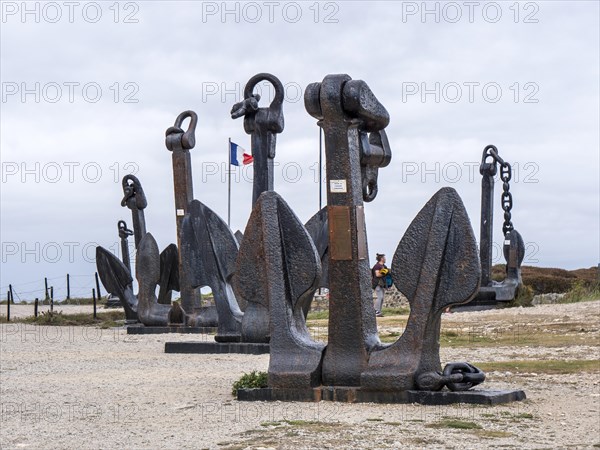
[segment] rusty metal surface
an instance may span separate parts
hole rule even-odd
[[[189,203],[193,200],[193,186],[191,162],[191,158],[189,150],[194,148],[195,144],[195,131],[198,119],[197,114],[193,111],[188,110],[183,112],[176,118],[174,126],[168,128],[166,131],[165,145],[172,153],[173,176],[174,184],[175,207],[178,240],[181,230],[181,224],[184,216],[187,211]],[[186,132],[181,127],[184,120],[189,118],[190,122]],[[178,246],[180,246],[179,239]]]
[[[209,286],[212,291],[218,315],[218,330],[215,339],[220,342],[236,342],[241,340],[240,328],[243,314],[239,307],[231,285],[231,281],[235,268],[235,262],[238,252],[238,242],[225,222],[209,208],[197,200],[193,200],[190,204],[188,212],[182,222],[181,246],[182,260],[186,262],[182,269],[185,277],[191,284],[191,289],[197,289],[204,286]],[[202,317],[193,314],[189,324],[198,326],[202,321]]]
[[[303,310],[306,304],[310,302],[318,286],[321,269],[319,256],[306,229],[287,204],[277,193],[272,191],[263,193],[254,207],[248,226],[240,254],[248,257],[248,252],[254,252],[254,259],[260,259],[262,263],[254,269],[265,274],[259,278],[239,277],[238,289],[246,291],[255,290],[257,282],[264,284],[258,289],[265,294],[264,301],[260,303],[260,308],[267,306],[270,317],[269,329],[270,339],[269,385],[278,388],[301,388],[315,386],[321,384],[321,362],[324,345],[313,341],[306,325]],[[244,317],[244,322],[252,308],[250,301]],[[248,228],[259,231],[250,235]]]
[[[368,368],[362,373],[361,386],[373,390],[406,390],[418,388],[416,381],[418,377],[428,373],[441,373],[439,350],[439,338],[442,312],[448,307],[468,302],[475,296],[479,288],[481,274],[475,237],[464,206],[456,191],[451,188],[443,188],[434,195],[413,220],[399,244],[392,261],[392,272],[396,277],[396,286],[409,300],[411,311],[404,333],[397,341],[388,347],[373,351],[368,362]]]
[[[351,251],[351,260],[334,259],[333,243],[330,239],[329,278],[329,333],[327,350],[324,355],[322,376],[324,385],[356,386],[360,384],[360,375],[367,365],[369,351],[379,345],[372,299],[369,263],[367,259],[359,259],[359,241],[356,217],[356,206],[363,206],[363,200],[372,201],[377,193],[376,177],[373,180],[373,171],[369,170],[364,180],[361,159],[365,157],[365,163],[370,164],[374,161],[368,156],[369,133],[379,133],[389,124],[389,115],[362,80],[353,80],[347,75],[328,75],[319,83],[311,83],[305,91],[305,106],[307,111],[318,120],[318,124],[324,130],[327,180],[327,200],[329,215],[329,230],[336,229],[331,215],[332,207],[347,207],[350,214],[350,233],[346,234]],[[376,165],[389,159],[383,158],[371,168],[376,171]]]
[[[236,297],[246,304],[242,321],[242,342],[268,343],[270,339],[269,300],[269,276],[266,272],[266,251],[264,247],[266,241],[263,237],[264,220],[262,219],[263,209],[260,204],[255,204],[244,232],[244,237],[239,249],[233,280],[233,286]]]
[[[436,371],[424,372],[416,376],[416,385],[419,390],[434,391],[439,391],[446,387],[451,391],[466,391],[479,384],[485,381],[485,373],[471,364],[464,362],[453,362],[446,365],[442,372]]]
[[[327,211],[327,207],[324,207],[309,219],[305,226],[317,250],[321,263],[321,274],[319,287],[328,288],[329,278],[328,272],[329,262],[329,237],[328,235],[329,231]]]
[[[327,211],[327,207],[324,207],[309,219],[309,221],[304,225],[314,244],[320,259],[321,267],[321,276],[318,288],[329,288],[329,231]],[[303,306],[304,316],[306,318],[310,310],[312,302],[312,299]]]
[[[123,220],[118,220],[118,232],[120,240],[121,246],[122,261],[129,272],[131,272],[130,257],[129,247],[128,242],[128,237],[133,235],[134,233],[132,230],[128,229],[126,222]]]
[[[128,242],[128,237],[134,234],[133,230],[128,229],[125,221],[119,219],[118,224],[118,232],[121,243],[122,262],[109,251],[100,246],[96,247],[96,261],[97,271],[101,281],[105,288],[110,294],[119,298],[120,303],[124,308],[126,319],[129,323],[134,323],[138,321],[137,310],[137,298],[133,291],[130,262],[130,256]]]
[[[393,344],[383,346],[377,337],[371,293],[363,204],[363,199],[377,193],[376,184],[365,193],[360,162],[359,120],[349,120],[346,112],[337,102],[348,78],[343,76],[329,76],[321,86],[307,89],[307,110],[315,112],[313,94],[325,105],[318,112],[319,125],[325,129],[328,184],[328,204],[326,216],[310,219],[311,234],[299,225],[293,213],[275,192],[265,192],[256,204],[246,230],[237,266],[237,290],[251,298],[247,311],[270,311],[271,357],[269,369],[269,390],[288,393],[291,400],[297,392],[309,393],[311,389],[320,385],[347,389],[353,386],[375,395],[380,401],[394,397],[395,393],[415,390],[438,391],[445,387],[453,391],[467,390],[485,380],[485,373],[466,362],[450,363],[442,370],[439,352],[441,315],[445,308],[470,302],[479,290],[481,273],[476,240],[462,201],[454,189],[444,187],[430,199],[412,222],[398,246],[392,264],[397,286],[410,301],[411,313],[404,334]],[[322,226],[327,222],[330,274],[328,343],[325,351],[306,334],[305,316],[301,309],[308,303],[319,283],[316,268],[321,256],[312,242],[314,238],[325,248]],[[365,129],[374,129],[373,114],[366,114]],[[301,304],[293,302],[300,291],[307,298]],[[256,273],[250,274],[243,268],[258,267]],[[304,277],[295,289],[294,276]]]
[[[513,198],[510,192],[510,183],[512,176],[512,170],[511,165],[499,156],[498,149],[492,145],[484,147],[480,168],[482,179],[480,237],[481,285],[480,292],[471,305],[475,306],[510,301],[516,297],[522,284],[521,273],[521,265],[525,252],[524,242],[520,234],[513,226],[511,212],[513,205]],[[504,214],[503,232],[504,236],[503,252],[506,260],[506,278],[500,282],[491,279],[493,244],[494,189],[495,177],[500,167],[500,175],[503,191],[501,197],[501,203]]]
[[[254,205],[262,192],[273,190],[274,186],[273,166],[276,150],[276,135],[282,132],[284,128],[283,103],[284,97],[284,89],[280,80],[272,74],[266,73],[259,73],[251,78],[247,83],[244,90],[244,99],[232,107],[231,114],[232,120],[244,116],[244,129],[246,133],[251,135],[251,148],[254,169],[252,205]],[[262,81],[267,81],[271,83],[276,91],[274,97],[269,107],[259,107],[260,95],[253,93],[254,88]]]
[[[97,258],[96,262],[99,276],[108,292],[118,297],[125,310],[127,320],[131,322],[139,320],[146,325],[152,325],[156,323],[156,317],[147,314],[148,308],[144,307],[144,315],[138,315],[139,301],[138,296],[133,292],[129,250],[127,241],[129,236],[134,235],[139,258],[139,246],[142,240],[147,233],[144,212],[148,203],[139,179],[133,175],[129,174],[123,177],[122,184],[124,196],[120,204],[132,211],[133,231],[128,229],[125,221],[121,220],[118,223],[118,230],[121,243],[123,263],[111,253],[99,246],[96,250]],[[179,289],[178,269],[177,265],[178,255],[176,244],[170,244],[161,254],[157,256],[159,277],[155,284],[160,286],[160,292],[157,301],[160,305],[165,307],[164,320],[159,321],[166,323],[168,310],[170,309],[171,297],[171,291]],[[140,271],[145,269],[136,267],[136,274],[144,276]],[[156,311],[162,311],[161,309],[152,307]],[[144,322],[149,317],[150,323]],[[146,295],[146,302],[148,302],[148,295]],[[147,274],[146,279],[151,275]]]
[[[368,259],[367,246],[366,226],[365,221],[364,206],[357,206],[355,211],[356,211],[357,237],[358,255],[358,259]]]
[[[239,230],[237,230],[234,234],[235,237],[238,243],[238,245],[241,245],[243,238],[243,233]]]
[[[143,210],[147,207],[147,200],[140,182],[137,177],[131,174],[126,174],[122,180],[122,185],[124,197],[121,202],[121,206],[131,209],[135,244],[136,249],[137,249],[141,240],[146,232],[146,224]]]
[[[293,378],[286,372],[297,364],[303,367],[297,369],[303,384],[308,379],[312,384],[320,372],[316,369],[320,363],[322,346],[313,344],[308,337],[304,317],[314,293],[318,286],[321,271],[320,258],[309,234],[280,196],[272,191],[266,191],[259,198],[253,209],[246,227],[236,263],[233,285],[238,300],[246,302],[242,325],[242,342],[265,343],[270,341],[277,349],[277,357],[273,360],[274,380],[283,383],[294,383]],[[287,353],[297,355],[289,362],[284,361]],[[300,356],[306,346],[307,354]],[[273,343],[273,339],[278,339],[277,344]]]
[[[136,277],[139,286],[137,311],[139,320],[145,325],[150,326],[166,326],[168,322],[169,311],[171,310],[171,306],[158,303],[155,291],[160,279],[160,256],[158,246],[154,238],[151,233],[146,233],[140,242],[137,250],[136,265]]]
[[[136,322],[138,321],[137,309],[138,303],[137,298],[134,294],[132,285],[133,281],[130,271],[118,258],[109,251],[100,246],[96,247],[96,264],[99,277],[106,290],[111,294],[118,297],[125,311],[126,320]]]
[[[188,210],[188,206],[193,199],[193,185],[190,149],[195,147],[195,132],[198,120],[197,114],[193,111],[187,110],[178,115],[173,126],[169,127],[165,133],[165,144],[168,150],[172,152],[172,160],[175,202],[175,211],[177,230],[177,247],[182,248],[181,237],[182,221]],[[190,281],[185,278],[186,274],[184,268],[190,262],[183,260],[180,254],[178,261],[178,269],[180,273],[180,290],[181,306],[188,316],[193,314],[195,310],[201,306],[200,297],[191,287]],[[185,119],[190,119],[186,132],[181,128]]]
[[[169,305],[171,304],[172,292],[173,290],[178,291],[180,290],[179,277],[179,259],[177,246],[174,244],[170,244],[160,253],[160,276],[159,285],[160,287],[158,299],[158,303]]]

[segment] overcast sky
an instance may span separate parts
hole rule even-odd
[[[318,126],[304,108],[302,89],[334,72],[365,80],[392,117],[387,130],[393,153],[391,165],[379,172],[379,196],[365,207],[371,263],[376,252],[392,254],[412,218],[439,188],[452,185],[464,199],[475,233],[479,237],[480,181],[478,166],[484,145],[495,144],[504,158],[515,165],[513,223],[527,242],[525,264],[573,269],[596,265],[599,260],[599,5],[597,1],[487,2],[299,2],[135,2],[84,2],[71,6],[62,2],[3,2],[1,30],[1,238],[2,244],[1,299],[12,282],[18,299],[42,296],[43,276],[50,278],[58,298],[64,298],[65,273],[73,274],[73,295],[91,295],[95,243],[117,251],[117,220],[124,218],[131,227],[131,213],[120,205],[122,176],[131,171],[140,178],[148,199],[146,223],[162,248],[176,240],[171,155],[164,145],[164,133],[180,112],[192,108],[199,116],[196,147],[191,151],[195,197],[227,219],[227,139],[249,149],[250,138],[243,130],[243,121],[230,119],[230,107],[241,98],[245,82],[257,72],[271,72],[286,85],[285,130],[277,139],[275,187],[304,222],[318,210]],[[232,230],[244,229],[251,207],[251,171],[233,184]],[[495,242],[500,250],[502,220],[499,182],[496,186]],[[266,85],[262,87],[263,101],[273,97]]]

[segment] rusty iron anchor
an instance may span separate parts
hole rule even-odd
[[[187,110],[178,115],[173,125],[165,131],[165,144],[168,150],[172,152],[172,159],[175,205],[177,233],[177,246],[180,250],[182,246],[181,239],[182,221],[193,198],[193,186],[190,150],[195,147],[195,132],[198,120],[197,114],[193,111]],[[187,315],[191,315],[201,307],[201,298],[191,286],[186,270],[185,263],[179,253],[177,257],[180,289],[181,307]],[[182,130],[183,121],[190,119],[187,131]]]
[[[519,232],[513,227],[511,212],[513,205],[513,199],[510,189],[510,181],[512,177],[512,166],[499,156],[498,149],[493,145],[487,145],[483,151],[480,172],[482,177],[481,214],[480,237],[481,282],[480,290],[474,301],[469,304],[468,308],[496,306],[502,302],[512,301],[517,295],[522,284],[521,267],[525,252],[525,247],[523,239]],[[498,166],[500,166],[500,178],[503,183],[503,191],[501,197],[501,203],[504,214],[504,222],[502,230],[504,235],[503,246],[503,252],[506,262],[506,277],[502,282],[492,281],[493,228],[494,194],[494,178],[498,172]]]

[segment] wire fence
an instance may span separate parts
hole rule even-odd
[[[12,294],[12,301],[14,304],[23,303],[33,303],[37,298],[40,301],[45,301],[53,298],[54,302],[60,302],[72,300],[76,304],[78,299],[91,299],[92,295],[92,290],[97,288],[96,274],[86,275],[80,275],[66,274],[66,275],[47,278],[15,284],[8,284],[0,287],[0,298],[4,304]],[[102,290],[100,294],[106,294],[106,290]]]

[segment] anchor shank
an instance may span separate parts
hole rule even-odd
[[[480,239],[480,257],[482,273],[481,274],[481,286],[488,286],[491,282],[492,259],[493,241],[493,212],[494,176],[487,171],[484,171],[482,178],[481,216]]]
[[[190,284],[189,269],[184,262],[182,243],[182,228],[183,220],[188,212],[189,205],[193,198],[193,186],[190,149],[195,147],[195,131],[198,119],[197,115],[194,111],[188,110],[181,113],[176,119],[174,125],[166,130],[165,144],[168,150],[172,152],[172,160],[177,234],[178,264],[181,306],[187,315],[191,314],[195,307],[200,307],[200,301],[195,296],[195,291]],[[190,119],[187,132],[181,128],[184,120]]]
[[[254,206],[260,195],[266,191],[270,191],[274,189],[273,164],[274,159],[269,155],[274,155],[276,143],[276,134],[268,130],[266,126],[262,126],[258,123],[251,135],[251,148],[253,159],[254,170],[253,181],[253,190],[252,205]]]
[[[141,240],[146,233],[146,229],[145,218],[144,213],[142,209],[132,208],[132,219],[134,234],[135,247],[137,249]]]
[[[127,237],[121,237],[121,242],[122,260],[124,264],[130,273],[131,273],[130,259],[130,256]]]
[[[305,102],[308,112],[320,119],[319,125],[324,129],[326,162],[329,240],[329,287],[330,291],[329,308],[329,329],[328,344],[323,363],[323,384],[335,386],[360,386],[360,376],[368,361],[368,350],[378,344],[375,319],[373,308],[363,203],[359,130],[360,122],[348,121],[342,99],[344,84],[351,78],[346,75],[331,75],[326,77],[320,85],[314,84],[309,87],[305,95]]]
[[[189,150],[185,149],[173,150],[172,159],[174,183],[174,190],[176,214],[177,238],[178,248],[181,248],[180,236],[183,218],[187,212],[189,203],[193,200],[193,186],[191,164],[191,158]]]

